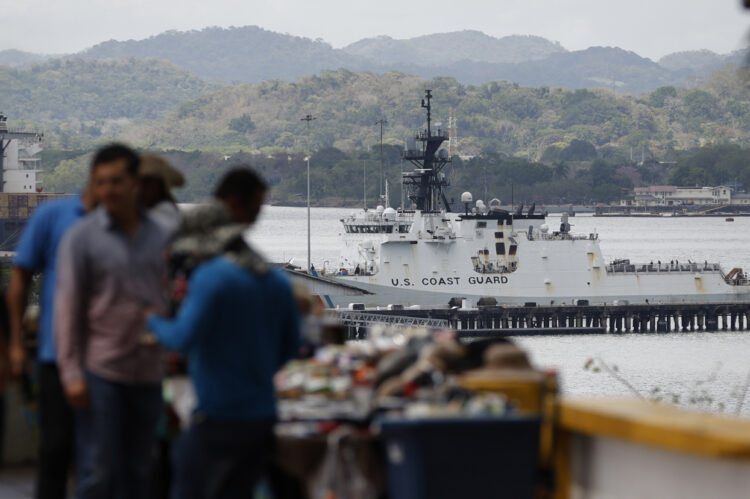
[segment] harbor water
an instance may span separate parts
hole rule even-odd
[[[575,396],[639,396],[676,402],[687,407],[729,414],[739,413],[750,418],[750,395],[747,391],[750,380],[750,333],[705,332],[650,335],[538,337],[517,339],[529,352],[536,366],[558,370],[563,393]],[[580,215],[570,219],[573,233],[598,233],[605,258],[609,260],[627,258],[634,262],[668,263],[672,260],[702,262],[720,262],[726,272],[735,266],[750,270],[750,217],[735,217],[735,222],[726,222],[723,217],[694,217],[608,218]],[[249,234],[250,241],[271,260],[291,262],[302,267],[307,263],[307,227],[306,208],[286,207],[265,207],[256,226]],[[325,264],[335,266],[341,246],[339,235],[342,229],[340,219],[356,210],[336,208],[312,208],[311,213],[311,251],[313,264],[319,269]],[[560,218],[553,214],[546,218],[551,231],[559,227]]]

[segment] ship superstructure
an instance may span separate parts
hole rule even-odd
[[[8,126],[7,116],[0,112],[0,178],[2,182],[0,189],[0,252],[14,249],[27,220],[35,208],[41,203],[49,199],[60,197],[62,194],[43,193],[37,176],[41,171],[40,154],[43,148],[44,136],[41,132],[12,130]]]
[[[559,227],[549,227],[543,214],[536,214],[533,206],[524,213],[522,205],[513,213],[500,209],[500,202],[494,199],[487,205],[481,200],[474,202],[470,192],[462,195],[463,213],[452,213],[442,190],[449,184],[442,170],[451,159],[440,147],[447,137],[430,129],[431,93],[428,89],[422,105],[427,111],[427,127],[416,136],[415,144],[421,142],[421,147],[407,148],[402,156],[416,167],[402,175],[415,209],[408,230],[358,231],[356,239],[352,238],[353,220],[342,219],[350,253],[349,259],[342,262],[335,278],[373,293],[356,298],[367,306],[412,305],[445,306],[453,299],[467,299],[475,302],[483,298],[493,298],[500,304],[533,304],[545,305],[586,303],[696,303],[750,301],[750,286],[746,274],[739,268],[725,273],[718,263],[635,264],[627,260],[604,262],[597,234],[572,234],[565,213]],[[347,306],[352,300],[352,296],[328,296],[336,306]],[[374,215],[374,225],[388,219],[384,209]]]
[[[36,132],[16,131],[8,129],[7,117],[0,111],[0,178],[2,178],[2,187],[1,192],[16,193],[37,193],[37,174],[41,171],[39,167],[40,161],[39,154],[42,150],[43,134]]]

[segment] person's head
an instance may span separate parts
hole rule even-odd
[[[96,201],[105,207],[110,214],[116,218],[130,214],[137,210],[139,156],[133,150],[122,144],[113,143],[102,148],[95,155],[92,162],[90,179],[92,192]]]
[[[214,196],[223,202],[234,221],[238,223],[251,224],[255,221],[262,205],[267,186],[264,180],[248,166],[243,166],[233,169],[226,173],[219,182],[214,192]]]
[[[182,174],[171,166],[165,159],[160,156],[152,154],[142,154],[139,171],[140,183],[140,203],[146,208],[151,208],[163,201],[175,202],[171,194],[170,188],[184,186],[184,178]]]

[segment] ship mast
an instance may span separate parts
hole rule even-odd
[[[409,144],[402,154],[402,158],[412,163],[415,167],[414,171],[402,173],[403,182],[408,192],[408,197],[416,204],[416,209],[425,212],[439,211],[438,204],[442,201],[446,210],[450,211],[450,206],[443,192],[443,188],[447,187],[448,183],[442,171],[451,160],[446,150],[438,151],[443,142],[448,140],[447,134],[439,129],[433,134],[431,126],[431,90],[427,89],[424,94],[426,99],[422,99],[421,107],[426,109],[427,120],[426,129],[416,134],[413,144]],[[416,142],[421,142],[421,146],[417,147]]]

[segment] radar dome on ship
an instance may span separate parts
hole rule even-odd
[[[397,212],[394,208],[388,207],[383,212],[383,216],[384,220],[389,221],[395,221]]]
[[[491,211],[495,212],[500,210],[501,203],[499,199],[495,198],[493,198],[490,202],[489,206]]]
[[[471,203],[473,200],[472,194],[470,192],[466,191],[461,194],[461,202],[464,203]]]
[[[379,205],[376,207],[376,211],[378,214],[382,214],[384,210],[384,206],[383,205]]]

